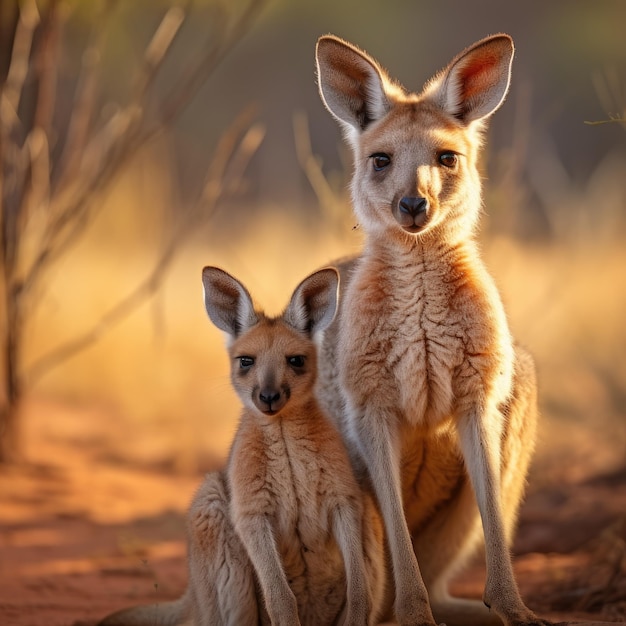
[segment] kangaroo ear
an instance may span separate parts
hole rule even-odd
[[[334,36],[329,35],[320,38],[317,43],[316,56],[319,89],[321,97],[328,110],[340,123],[349,134],[362,132],[371,122],[381,118],[386,114],[390,107],[385,90],[386,76],[374,60],[356,47]]]
[[[204,290],[205,307],[211,321],[220,329],[235,338],[258,322],[258,318],[250,295],[244,286],[236,279],[226,272],[216,267],[205,267],[202,272],[202,279]]]
[[[288,306],[283,315],[283,319],[290,325],[298,330],[312,335],[327,328],[333,320],[337,310],[339,279],[339,273],[333,268],[326,268],[316,272],[303,280],[295,290]]]
[[[473,121],[485,118],[495,112],[503,102],[509,87],[514,47],[511,37],[505,34],[498,34],[484,39],[474,44],[458,55],[440,75],[436,77],[427,88],[427,93],[431,93],[447,113],[468,124]]]

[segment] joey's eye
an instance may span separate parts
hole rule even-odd
[[[253,366],[255,359],[252,357],[246,356],[242,356],[237,358],[239,359],[240,369],[245,370],[246,370]]]
[[[296,368],[300,368],[304,367],[305,363],[305,357],[301,355],[294,355],[296,356],[291,356],[287,357],[287,361],[290,366]]]
[[[391,164],[391,158],[388,154],[382,153],[375,153],[370,156],[371,160],[372,158],[373,167],[375,171],[381,171]]]
[[[440,164],[448,168],[453,168],[457,165],[458,161],[458,156],[453,152],[448,151],[438,154],[438,160]]]

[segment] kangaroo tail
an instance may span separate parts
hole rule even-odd
[[[188,609],[185,595],[178,600],[150,605],[137,606],[121,610],[111,614],[98,623],[98,626],[183,626],[188,616]]]

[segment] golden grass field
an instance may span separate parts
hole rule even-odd
[[[204,454],[225,456],[237,417],[237,403],[230,388],[224,341],[204,313],[200,275],[203,265],[216,264],[242,279],[262,308],[274,313],[281,309],[295,285],[310,271],[360,249],[360,232],[354,229],[347,198],[340,197],[332,215],[313,205],[305,211],[276,206],[259,207],[233,206],[220,208],[205,228],[185,242],[157,294],[91,347],[49,371],[31,390],[31,394],[82,403],[103,405],[116,412],[126,426],[115,443],[122,455],[140,460],[143,447],[158,446],[161,455],[176,459],[176,464],[191,470]],[[492,227],[490,202],[503,203],[503,190],[485,183],[487,201],[483,242],[484,256],[500,287],[515,337],[535,354],[539,372],[540,398],[545,426],[541,451],[547,454],[551,441],[571,425],[587,428],[607,445],[606,457],[626,459],[626,248],[623,243],[626,185],[620,173],[626,164],[605,160],[583,190],[561,190],[560,206],[552,206],[553,237],[540,243],[523,242]],[[129,174],[106,196],[102,213],[83,241],[54,268],[27,333],[25,366],[50,349],[92,326],[151,269],[166,231],[163,220],[168,194],[168,179],[149,159]]]

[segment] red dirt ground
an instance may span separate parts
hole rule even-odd
[[[112,452],[103,432],[116,426],[102,414],[39,403],[27,411],[23,460],[18,464],[0,469],[0,626],[91,626],[111,610],[138,603],[155,603],[179,596],[186,584],[184,512],[202,474],[182,475],[173,471],[168,461],[128,461]],[[556,448],[552,456],[541,450],[531,476],[528,496],[521,513],[518,536],[514,547],[516,573],[523,597],[531,608],[554,621],[626,622],[626,469],[619,459],[608,458],[586,432],[572,430],[567,433],[569,456]],[[455,592],[480,598],[484,568],[477,564],[456,582]]]

